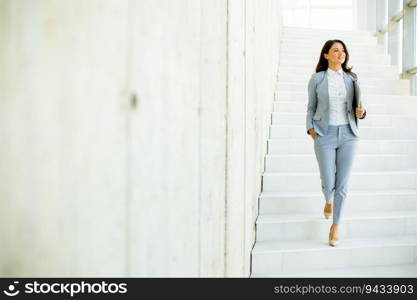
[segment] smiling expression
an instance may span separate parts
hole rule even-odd
[[[341,43],[335,42],[331,47],[328,54],[326,54],[325,52],[324,57],[328,60],[329,64],[334,64],[338,65],[339,64],[343,64],[346,58],[346,54],[343,46]]]

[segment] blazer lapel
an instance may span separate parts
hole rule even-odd
[[[328,100],[326,101],[327,109],[329,109],[330,104],[328,88],[328,80],[326,71],[324,71],[324,77],[320,83],[321,95],[323,95],[323,99],[324,99]]]

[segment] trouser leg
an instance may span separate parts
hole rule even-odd
[[[336,150],[331,141],[329,136],[320,137],[320,143],[317,141],[315,141],[314,148],[320,172],[321,184],[322,191],[325,198],[326,203],[331,203],[332,196],[334,192],[335,186],[336,159]]]
[[[333,219],[333,223],[339,224],[347,194],[348,186],[349,179],[355,155],[357,147],[357,140],[353,139],[344,141],[337,149],[336,152],[336,170],[335,183],[334,204]]]

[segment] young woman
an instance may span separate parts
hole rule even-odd
[[[324,214],[327,219],[333,214],[333,222],[329,234],[329,245],[336,246],[339,241],[339,225],[342,211],[347,194],[347,185],[359,138],[357,118],[363,119],[367,114],[360,101],[356,106],[354,99],[354,81],[357,77],[347,66],[349,55],[345,43],[340,40],[328,40],[322,48],[316,71],[311,77],[308,86],[308,102],[306,122],[307,133],[314,139],[314,149],[320,170],[321,186],[325,201]],[[333,199],[334,209],[332,203],[332,195]]]

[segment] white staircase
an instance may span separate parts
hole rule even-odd
[[[256,222],[256,242],[252,251],[252,264],[251,277],[417,277],[417,96],[410,96],[409,81],[398,78],[395,66],[390,65],[390,56],[383,53],[383,49],[369,32],[302,29],[286,27],[281,44],[278,90],[278,98],[274,105],[263,178],[262,192],[259,198],[259,215]],[[350,54],[349,64],[358,75],[362,91],[362,98],[368,115],[360,124],[360,145],[351,176],[348,195],[340,227],[340,242],[338,247],[330,247],[327,243],[328,234],[332,219],[325,220],[322,212],[325,202],[322,194],[318,167],[314,153],[313,140],[306,134],[305,121],[307,106],[307,89],[308,81],[315,68],[322,45],[329,39],[340,39],[346,43]]]

